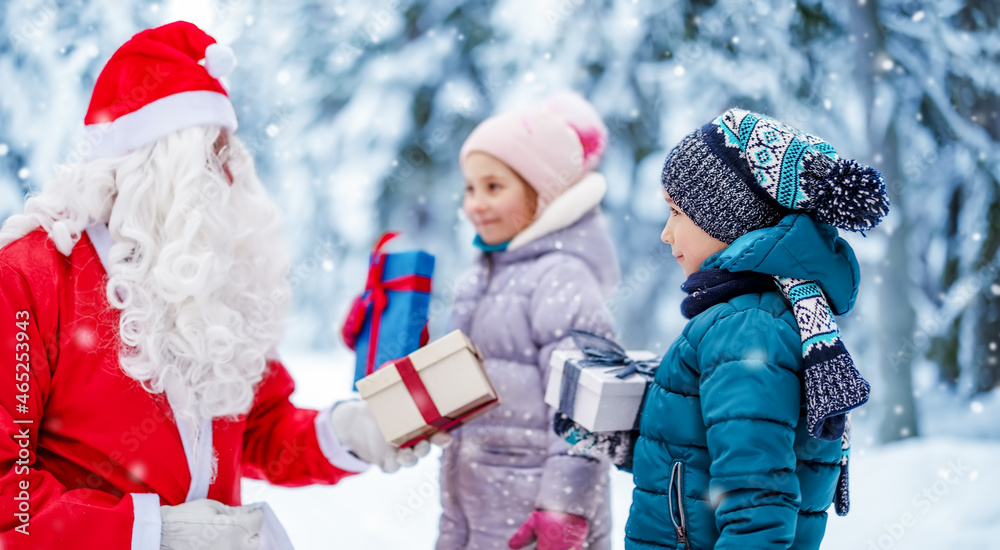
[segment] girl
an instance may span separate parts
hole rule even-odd
[[[635,488],[626,534],[626,549],[818,549],[824,534],[827,508],[835,501],[838,514],[847,512],[846,412],[868,400],[868,384],[861,378],[841,341],[832,315],[848,314],[858,293],[859,266],[849,245],[838,237],[836,227],[857,232],[872,229],[888,211],[882,176],[872,169],[838,157],[830,144],[762,116],[734,108],[686,137],[668,156],[662,174],[664,196],[672,212],[661,236],[688,277],[682,288],[691,295],[682,304],[682,313],[690,320],[661,363],[645,400],[633,465]]]
[[[466,181],[463,207],[477,234],[474,243],[483,252],[455,290],[452,317],[454,327],[463,330],[482,350],[486,370],[500,395],[501,407],[457,430],[455,442],[445,450],[442,463],[442,515],[437,549],[522,548],[537,539],[539,550],[609,548],[608,462],[565,453],[569,446],[551,431],[552,410],[543,401],[550,355],[558,347],[572,347],[568,331],[579,329],[610,336],[613,328],[602,304],[619,280],[618,262],[599,208],[606,189],[604,178],[593,170],[603,154],[607,132],[597,112],[578,95],[565,94],[554,97],[544,108],[501,114],[481,123],[461,148],[460,163]]]

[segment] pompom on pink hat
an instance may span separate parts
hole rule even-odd
[[[500,114],[486,120],[474,129],[463,145],[460,154],[460,164],[464,171],[467,156],[473,152],[484,152],[505,163],[521,176],[538,194],[538,213],[557,197],[580,180],[598,165],[606,147],[608,131],[599,114],[590,103],[576,93],[563,92],[553,96],[541,107]]]

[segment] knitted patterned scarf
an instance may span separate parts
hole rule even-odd
[[[803,357],[803,381],[807,404],[807,422],[809,433],[818,439],[835,440],[844,435],[847,412],[865,403],[869,396],[869,386],[854,367],[853,361],[840,338],[838,327],[825,297],[817,284],[812,281],[773,276],[750,272],[730,272],[718,269],[709,269],[692,273],[681,288],[690,295],[681,304],[682,313],[689,319],[716,304],[725,302],[739,295],[772,290],[776,284],[791,305],[800,331]]]
[[[820,439],[834,440],[842,437],[846,431],[846,412],[863,404],[869,399],[870,387],[857,370],[840,337],[839,330],[827,301],[818,285],[812,281],[782,277],[774,277],[783,294],[790,302],[799,327],[802,343],[804,383],[807,401],[807,423],[810,434]]]
[[[802,377],[807,409],[807,429],[812,436],[826,440],[840,439],[842,448],[841,471],[835,502],[838,515],[846,515],[849,509],[848,476],[849,436],[847,412],[863,404],[868,400],[870,388],[855,367],[852,359],[840,338],[839,330],[827,301],[819,286],[813,281],[765,275],[752,272],[732,272],[716,269],[694,272],[681,287],[690,294],[682,303],[681,308],[684,315],[691,318],[716,304],[725,302],[739,295],[770,290],[776,285],[792,306],[801,336],[803,361]]]

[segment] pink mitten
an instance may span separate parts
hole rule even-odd
[[[589,527],[586,519],[576,515],[560,512],[541,510],[535,510],[509,541],[509,548],[516,550],[526,547],[537,538],[537,550],[581,550],[586,539]]]

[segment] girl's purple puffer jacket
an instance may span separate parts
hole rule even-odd
[[[592,550],[610,549],[609,463],[565,454],[570,446],[552,432],[553,410],[543,402],[550,354],[556,348],[573,347],[568,331],[576,328],[612,337],[613,328],[604,303],[620,280],[618,261],[598,205],[606,189],[602,175],[592,172],[549,205],[535,222],[512,240],[506,251],[482,254],[456,287],[452,315],[453,328],[464,330],[483,352],[486,369],[502,401],[498,408],[455,431],[456,441],[444,451],[442,462],[442,515],[437,550],[507,548],[507,541],[536,508],[581,515],[589,521],[588,547]]]

